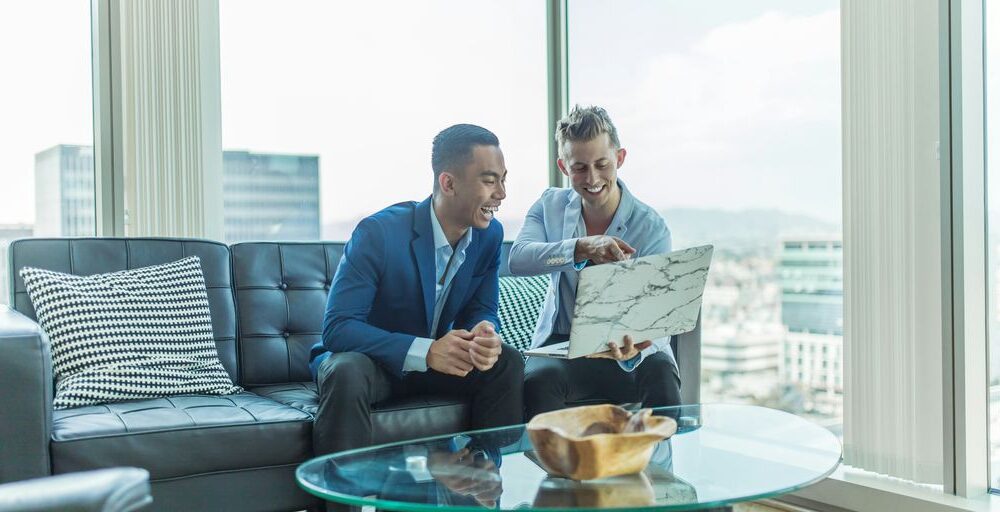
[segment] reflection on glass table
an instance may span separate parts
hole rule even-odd
[[[648,467],[636,474],[581,482],[549,476],[538,463],[523,425],[457,434],[359,449],[311,459],[298,468],[297,479],[304,490],[328,500],[353,505],[370,505],[385,510],[416,511],[443,508],[450,510],[593,510],[613,508],[660,510],[682,510],[725,507],[738,502],[772,497],[803,488],[828,476],[840,463],[841,447],[836,437],[827,430],[788,413],[755,406],[712,404],[654,409],[654,414],[668,415],[679,421],[678,433],[657,445]]]

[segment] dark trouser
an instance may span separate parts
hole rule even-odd
[[[447,375],[429,369],[425,372],[411,372],[399,380],[362,353],[334,353],[319,366],[317,378],[320,398],[313,429],[314,450],[316,455],[373,445],[371,413],[373,404],[394,397],[431,394],[463,396],[471,400],[471,429],[479,429],[523,423],[522,408],[524,373],[524,363],[519,353],[507,344],[503,344],[500,358],[490,370],[484,372],[474,369],[465,378]]]
[[[669,357],[664,352],[657,352],[647,358],[631,372],[624,371],[615,360],[580,358],[570,360],[541,357],[529,357],[525,367],[524,397],[527,420],[540,413],[565,408],[568,402],[597,399],[616,403],[641,402],[643,407],[675,406],[680,404],[680,380],[677,369]],[[562,341],[554,336],[546,344]]]

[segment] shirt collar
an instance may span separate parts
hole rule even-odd
[[[450,246],[446,236],[443,231],[434,209],[433,198],[431,204],[430,213],[435,250]],[[471,241],[472,233],[472,229],[470,226],[457,245],[457,249],[461,251],[465,249]]]

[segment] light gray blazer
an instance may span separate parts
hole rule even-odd
[[[579,272],[574,266],[575,239],[574,233],[580,221],[582,204],[581,196],[570,188],[548,188],[530,209],[523,226],[510,251],[508,260],[510,272],[515,275],[526,276],[550,273],[551,281],[532,341],[531,348],[538,348],[552,334],[559,308],[566,308],[571,319],[576,297],[560,297],[560,281],[566,279],[572,290],[576,290]],[[619,178],[618,183],[622,191],[621,202],[605,234],[621,238],[638,251],[635,257],[671,252],[671,235],[666,223],[654,209],[636,199]],[[658,351],[665,351],[671,359],[675,360],[667,338],[655,340],[652,346],[643,351],[641,360]]]

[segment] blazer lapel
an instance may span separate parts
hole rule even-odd
[[[575,191],[570,190],[568,199],[568,203],[565,210],[560,240],[565,240],[574,237],[574,233],[580,221],[581,210],[582,206],[581,197]]]
[[[414,211],[413,228],[415,237],[410,244],[417,263],[425,311],[425,324],[428,332],[432,326],[435,291],[435,253],[433,232],[430,218],[431,212],[430,197],[417,205]],[[436,333],[429,333],[431,337]]]
[[[618,237],[623,239],[628,229],[628,222],[634,209],[635,200],[622,181],[618,180],[618,184],[621,191],[621,197],[619,205],[612,220],[605,234]]]

